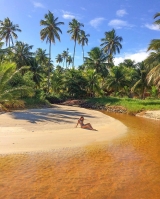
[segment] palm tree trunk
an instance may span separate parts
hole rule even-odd
[[[75,51],[76,45],[76,41],[75,39],[74,51],[73,57],[73,61],[72,68],[74,68],[74,63]]]
[[[49,58],[48,71],[48,92],[49,94],[50,84],[50,67],[51,53],[51,41],[50,39],[49,50]]]
[[[84,52],[83,45],[82,45],[83,57],[83,64],[84,62]]]

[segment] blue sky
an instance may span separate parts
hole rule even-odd
[[[4,20],[4,18],[9,17],[14,24],[18,24],[22,32],[18,34],[18,41],[22,41],[34,46],[33,49],[34,52],[38,48],[46,49],[48,53],[48,44],[44,41],[40,41],[40,30],[44,27],[40,26],[40,21],[49,10],[54,13],[55,17],[58,17],[59,21],[66,23],[60,26],[62,33],[60,43],[57,39],[56,44],[52,44],[52,60],[54,61],[54,65],[58,65],[57,64],[54,58],[68,48],[71,56],[73,55],[74,42],[70,39],[70,35],[66,32],[69,28],[69,22],[74,18],[85,25],[83,29],[87,34],[90,34],[88,46],[84,46],[85,56],[93,47],[100,46],[102,37],[103,39],[105,31],[111,31],[114,27],[117,35],[123,37],[122,47],[120,54],[115,55],[115,64],[117,64],[128,58],[136,61],[136,62],[144,60],[147,56],[146,50],[149,44],[152,39],[158,39],[160,36],[160,30],[157,26],[153,25],[154,20],[153,17],[155,13],[160,12],[160,0],[94,0],[24,0],[0,0],[0,20]],[[83,63],[81,46],[77,45],[76,50],[75,65],[80,65]]]

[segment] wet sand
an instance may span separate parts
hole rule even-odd
[[[42,152],[50,150],[67,148],[68,147],[77,147],[86,146],[86,145],[105,141],[109,141],[118,137],[124,135],[127,130],[126,126],[120,122],[100,112],[77,107],[64,106],[60,105],[56,105],[52,108],[42,109],[33,109],[20,111],[16,111],[5,113],[0,114],[0,154],[20,153],[41,151]],[[75,128],[76,123],[80,116],[84,116],[85,120],[84,123],[91,123],[92,125],[97,131],[93,131],[79,128]]]

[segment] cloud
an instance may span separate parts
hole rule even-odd
[[[92,20],[89,22],[91,26],[94,26],[92,27],[97,28],[105,19],[102,17],[98,17],[100,18],[96,18]]]
[[[125,56],[119,57],[114,58],[114,64],[117,65],[122,62],[126,59],[130,59],[136,62],[137,63],[143,61],[148,57],[149,53],[150,52],[145,52],[148,50],[144,49],[139,50],[138,52],[134,53],[127,53],[123,55]]]
[[[86,11],[87,10],[83,7],[81,7],[81,9]]]
[[[153,24],[145,24],[145,27],[149,29],[154,30],[160,31],[160,26]]]
[[[38,2],[33,1],[35,2],[33,2],[34,7],[39,8],[45,8],[45,7],[42,3]]]
[[[72,19],[77,17],[70,12],[62,10],[63,14],[62,17],[65,19]]]
[[[123,9],[121,10],[117,10],[116,15],[120,17],[122,17],[128,13]]]
[[[117,29],[119,29],[123,27],[133,27],[133,25],[127,23],[129,22],[121,20],[115,19],[113,20],[111,20],[108,24],[108,25],[113,27]]]

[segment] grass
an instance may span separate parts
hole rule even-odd
[[[105,98],[96,98],[88,99],[87,101],[90,103],[99,104],[97,105],[114,106],[122,106],[127,109],[127,112],[130,113],[137,113],[146,110],[160,110],[160,99],[149,99],[143,100],[137,99],[125,98],[107,97],[103,97]]]
[[[45,107],[49,107],[52,105],[47,101],[49,100],[34,98],[27,98],[23,99],[25,103],[25,107],[28,108],[38,108]]]

